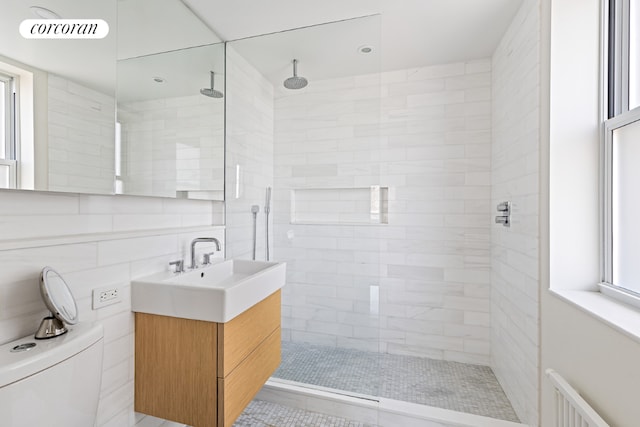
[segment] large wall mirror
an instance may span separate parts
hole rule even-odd
[[[218,200],[223,199],[224,126],[224,43],[180,0],[42,0],[34,4],[9,0],[0,16],[0,188],[8,188],[100,194],[121,194]],[[46,17],[104,19],[110,26],[109,36],[99,40],[27,40],[20,35],[18,29],[22,20]]]

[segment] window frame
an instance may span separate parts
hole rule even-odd
[[[0,165],[9,169],[9,182],[7,188],[14,189],[18,188],[18,113],[17,109],[18,87],[19,85],[17,76],[0,69],[0,79],[4,84],[4,96],[5,100],[4,111],[7,113],[0,119],[4,120],[4,143],[5,147],[4,152],[0,158]]]
[[[0,81],[4,82],[4,96],[5,100],[4,110],[7,114],[4,115],[3,119],[5,123],[5,136],[5,151],[2,158],[4,160],[15,160],[16,152],[16,99],[16,77],[10,74],[0,71]]]
[[[605,51],[602,57],[607,63],[603,70],[603,78],[605,91],[605,115],[602,125],[600,165],[601,235],[601,269],[599,290],[604,294],[640,308],[640,293],[615,284],[613,280],[613,247],[614,243],[613,228],[613,134],[615,130],[640,121],[640,106],[629,111],[630,89],[629,79],[630,49],[630,0],[605,0],[605,14],[603,35]]]
[[[603,201],[602,224],[602,261],[600,291],[608,295],[640,308],[640,293],[634,291],[615,284],[613,278],[613,247],[614,243],[613,226],[613,175],[614,171],[613,158],[613,134],[616,130],[635,123],[640,122],[640,107],[616,116],[604,122],[604,127],[602,158],[602,197]]]

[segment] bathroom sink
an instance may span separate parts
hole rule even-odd
[[[266,262],[231,259],[182,273],[164,272],[134,280],[131,285],[132,299],[132,311],[174,317],[223,323],[227,322],[284,286],[285,278],[286,264],[281,262]]]

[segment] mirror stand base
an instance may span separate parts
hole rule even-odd
[[[35,334],[34,339],[48,339],[56,337],[65,334],[68,330],[62,321],[58,319],[53,316],[48,316],[43,318],[41,323],[38,329]]]

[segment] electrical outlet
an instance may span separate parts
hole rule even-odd
[[[115,289],[111,289],[104,291],[100,291],[99,296],[100,302],[105,302],[113,299],[117,299],[118,297],[118,290],[116,287]]]
[[[118,286],[108,286],[110,287],[97,288],[93,290],[93,303],[92,307],[94,310],[110,305],[120,302],[122,300]]]

